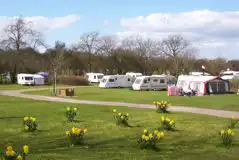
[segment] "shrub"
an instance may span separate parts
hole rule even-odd
[[[26,118],[25,116],[23,122],[25,131],[32,132],[33,132],[38,129],[37,128],[36,118],[34,117],[30,117],[26,116]]]
[[[129,114],[127,113],[120,113],[122,112],[117,113],[116,109],[113,109],[113,116],[116,121],[116,125],[129,126],[128,122],[129,116]]]
[[[234,131],[233,133],[232,129],[228,128],[230,129],[222,129],[219,133],[220,136],[223,144],[226,146],[231,145],[234,137]]]
[[[157,112],[168,113],[168,108],[171,104],[170,105],[169,101],[155,101],[152,103],[156,106],[156,110]]]
[[[156,149],[156,145],[164,138],[164,132],[160,132],[156,130],[154,132],[150,132],[145,129],[143,133],[139,138],[138,141],[138,145],[140,145],[140,148],[147,148]]]
[[[162,128],[166,130],[171,130],[171,131],[176,129],[175,125],[175,121],[168,118],[169,117],[163,116],[162,115],[161,120]]]
[[[230,91],[235,92],[237,92],[239,88],[239,80],[237,79],[232,79],[234,80],[230,80]]]
[[[66,134],[69,138],[69,142],[70,140],[71,145],[76,145],[85,143],[84,142],[84,136],[87,131],[87,129],[79,128],[77,128],[73,127],[70,131],[66,131]]]
[[[81,85],[85,86],[89,85],[88,81],[82,76],[58,76],[57,81],[57,83],[67,85]]]
[[[0,159],[7,160],[26,160],[26,157],[29,153],[29,147],[26,145],[24,145],[22,149],[23,150],[19,152],[15,151],[14,150],[12,146],[7,146],[6,150],[3,154],[2,152],[1,155]]]
[[[234,129],[236,126],[238,122],[238,121],[239,120],[234,117],[232,117],[229,121],[229,127],[230,129]]]
[[[66,117],[69,122],[73,122],[74,121],[76,116],[77,116],[78,112],[77,113],[78,109],[76,107],[72,108],[74,107],[66,107],[66,111],[65,114],[66,112]]]

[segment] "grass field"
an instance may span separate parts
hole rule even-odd
[[[2,148],[9,143],[13,143],[17,145],[16,147],[26,144],[29,145],[31,153],[28,157],[28,160],[77,160],[81,159],[88,160],[102,159],[117,160],[147,160],[170,159],[195,160],[208,159],[212,160],[217,159],[225,159],[229,160],[238,159],[239,145],[235,142],[231,149],[227,149],[220,144],[220,140],[217,131],[227,123],[227,119],[218,118],[209,116],[184,113],[173,113],[169,116],[174,118],[179,131],[165,133],[165,138],[159,146],[160,150],[158,152],[149,150],[141,150],[136,147],[136,134],[141,133],[144,128],[153,129],[159,126],[160,118],[160,114],[151,109],[137,109],[122,107],[96,106],[92,105],[83,105],[79,106],[80,117],[78,117],[79,123],[65,123],[64,111],[66,104],[38,101],[0,96],[0,126],[2,131],[0,133],[0,145]],[[76,146],[72,148],[68,147],[66,139],[65,131],[73,126],[80,127],[84,127],[88,128],[84,146]],[[112,108],[130,113],[131,117],[129,123],[135,127],[132,128],[122,128],[116,126],[112,116]],[[25,133],[22,129],[22,118],[29,115],[36,116],[39,126],[39,130],[34,134]]]
[[[4,85],[0,84],[0,90],[13,90],[24,89],[39,88],[49,88],[53,86],[51,85],[37,86],[22,86],[18,84],[16,84]],[[68,85],[58,85],[58,87],[63,87]]]
[[[167,96],[167,92],[165,91],[134,91],[127,89],[103,89],[96,87],[84,87],[80,88],[75,88],[76,95],[77,96],[72,98],[76,99],[89,100],[111,101],[124,102],[139,103],[148,104],[152,104],[152,101],[157,100],[169,100],[174,105],[190,106],[194,107],[211,108],[217,109],[232,110],[239,111],[239,96],[234,94],[235,95],[222,95],[212,96],[190,97],[192,98],[186,97],[177,96],[171,97]],[[50,94],[49,90],[44,90],[42,91],[35,91],[27,92],[25,93],[33,94],[46,95],[50,95]]]

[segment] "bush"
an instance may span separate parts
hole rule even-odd
[[[14,151],[13,147],[11,146],[7,146],[6,150],[3,154],[2,152],[1,155],[0,159],[9,160],[26,160],[26,157],[29,153],[29,147],[26,145],[24,145],[22,149],[22,151],[18,152]]]
[[[162,128],[166,130],[172,130],[170,131],[175,130],[176,130],[175,123],[175,121],[168,118],[169,117],[162,116],[161,119]]]
[[[69,85],[81,85],[86,86],[84,85],[89,85],[88,81],[82,76],[60,76],[57,78],[57,82],[60,84]]]
[[[169,101],[153,101],[154,106],[155,104],[156,110],[157,112],[168,113],[168,108],[171,104],[170,105]]]
[[[76,145],[83,144],[84,142],[84,136],[87,131],[87,129],[80,128],[76,128],[74,127],[70,130],[72,131],[66,131],[66,134],[69,138],[69,142],[70,140],[71,145]]]
[[[78,110],[75,106],[74,108],[72,107],[66,107],[66,115],[67,119],[69,122],[73,122],[75,120],[75,116],[76,117],[78,112],[76,111]]]
[[[37,128],[36,118],[34,117],[24,117],[24,118],[23,122],[25,131],[29,132],[33,132],[38,129]]]
[[[129,116],[129,114],[127,113],[120,113],[122,112],[117,113],[116,109],[113,109],[113,116],[116,121],[116,125],[129,126],[128,122]]]
[[[223,144],[226,146],[231,145],[234,137],[234,131],[233,133],[232,129],[228,128],[230,129],[222,129],[219,133],[220,136]]]
[[[141,136],[140,138],[139,136],[138,143],[140,146],[140,148],[147,148],[156,149],[157,142],[158,144],[164,137],[164,132],[160,132],[156,130],[155,131],[151,133],[145,129],[142,135]]]

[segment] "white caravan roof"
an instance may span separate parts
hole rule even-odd
[[[200,76],[186,75],[182,75],[178,77],[178,81],[184,80],[185,81],[193,81],[200,82],[204,82],[217,78],[217,76]]]

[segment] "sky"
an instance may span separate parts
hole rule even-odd
[[[116,35],[121,38],[133,35],[141,35],[145,37],[160,40],[170,35],[181,35],[191,42],[199,51],[198,56],[201,58],[215,58],[220,57],[230,59],[239,59],[239,0],[202,0],[198,1],[180,0],[153,0],[149,1],[137,0],[124,0],[118,1],[100,0],[43,0],[39,1],[35,0],[0,0],[0,31],[12,21],[13,17],[21,16],[33,22],[35,28],[43,33],[47,44],[53,45],[56,40],[65,41],[68,45],[77,43],[83,33],[94,31],[98,31],[103,35]]]

